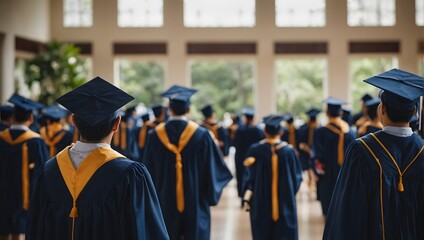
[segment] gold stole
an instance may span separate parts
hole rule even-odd
[[[213,134],[214,138],[217,140],[218,144],[218,146],[223,146],[223,140],[222,142],[220,138],[219,140],[218,128],[219,130],[220,126],[219,124],[212,125],[206,122],[205,122],[201,125],[203,126],[210,130]]]
[[[339,166],[341,166],[343,162],[344,154],[344,134],[349,132],[349,125],[345,122],[339,118],[330,118],[328,123],[325,127],[332,131],[333,132],[339,135],[338,144],[338,157],[337,162]],[[334,124],[335,126],[331,125]]]
[[[63,125],[59,123],[54,123],[52,124],[51,124],[46,127],[41,128],[40,133],[41,137],[45,140],[46,143],[49,148],[49,152],[51,158],[52,157],[56,154],[56,146],[58,142],[62,139],[66,132],[61,130],[63,130]],[[57,133],[61,131],[63,131],[61,133],[57,134]]]
[[[293,124],[289,124],[288,126],[289,138],[288,140],[290,145],[291,144],[294,147],[296,147],[296,141],[295,128]]]
[[[164,123],[159,124],[155,129],[157,133],[159,139],[165,147],[176,155],[176,162],[175,166],[176,170],[176,202],[178,211],[181,213],[184,211],[184,193],[182,163],[182,158],[181,153],[184,148],[187,144],[197,129],[198,125],[192,121],[188,121],[187,125],[183,131],[181,135],[177,146],[171,143],[168,137]]]
[[[308,145],[311,146],[312,146],[314,133],[315,128],[318,126],[318,123],[314,121],[315,122],[309,122],[308,125]]]
[[[287,145],[287,143],[285,142],[281,142],[280,138],[269,138],[265,139],[260,142],[261,144],[268,143],[271,145],[271,149],[272,155],[271,159],[272,173],[272,181],[271,185],[272,195],[272,205],[271,203],[272,209],[272,218],[274,222],[278,221],[279,217],[279,211],[278,188],[278,156],[276,152],[278,150]],[[244,166],[248,167],[253,165],[256,161],[257,160],[253,157],[248,157],[244,162]]]
[[[93,151],[84,159],[79,167],[75,170],[68,153],[69,147],[58,153],[56,157],[58,166],[69,192],[73,199],[73,206],[69,216],[73,218],[72,229],[72,239],[74,239],[74,230],[75,218],[78,217],[78,210],[76,205],[76,201],[84,188],[88,182],[94,174],[101,166],[109,161],[119,158],[125,158],[124,156],[113,150],[108,147],[104,147],[98,148]]]
[[[359,127],[363,125],[367,120],[368,122],[368,117],[364,115],[360,117],[355,123],[356,126]]]
[[[358,131],[358,135],[361,136],[366,134],[367,132],[367,127],[369,126],[381,129],[383,128],[383,126],[380,121],[366,121],[366,122],[362,124]]]
[[[126,148],[126,133],[127,123],[125,122],[121,122],[120,124],[119,131],[116,131],[113,137],[113,144],[117,147],[123,150],[127,149]]]
[[[147,133],[147,127],[150,127],[155,128],[157,126],[154,122],[150,121],[148,121],[141,127],[140,131],[138,141],[139,148],[143,148],[145,144]]]
[[[29,169],[33,169],[35,167],[35,163],[29,164],[28,154],[28,150],[27,141],[34,138],[38,138],[41,136],[36,133],[32,131],[27,131],[22,134],[17,138],[13,140],[10,134],[10,128],[0,132],[0,139],[2,139],[6,142],[11,145],[16,145],[22,143],[22,170],[21,168],[22,185],[23,209],[28,210],[29,208]]]
[[[380,197],[380,212],[381,218],[382,232],[382,236],[383,240],[385,239],[385,232],[384,215],[383,194],[383,170],[379,159],[371,149],[367,143],[361,138],[357,139],[364,145],[373,157],[379,167],[380,185],[380,189],[379,193]],[[424,150],[424,146],[421,147],[421,148],[415,156],[411,161],[405,168],[402,172],[400,168],[393,157],[387,149],[382,143],[375,135],[376,134],[371,133],[370,135],[376,140],[385,151],[394,164],[397,169],[399,176],[398,190],[399,192],[403,192],[404,191],[403,180],[402,181],[403,175],[407,170],[415,161],[418,157],[423,151]]]

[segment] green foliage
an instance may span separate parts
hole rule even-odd
[[[135,97],[137,103],[142,103],[148,107],[153,104],[162,103],[162,98],[159,93],[163,92],[164,84],[164,71],[163,64],[158,61],[141,61],[119,60],[119,67],[120,87],[131,95]]]
[[[195,119],[201,119],[202,116],[199,110],[206,104],[212,104],[218,119],[222,119],[224,113],[240,111],[244,107],[248,106],[253,107],[253,63],[248,61],[195,61],[191,66],[192,87],[199,90],[194,96],[192,100],[191,117]]]
[[[304,113],[312,107],[320,108],[323,97],[323,84],[326,74],[326,61],[322,59],[309,59],[305,60],[279,60],[276,62],[277,84],[277,112],[289,112],[299,117],[306,118]]]
[[[82,60],[80,59],[79,54],[80,49],[73,45],[74,44],[61,43],[57,41],[51,41],[45,45],[43,50],[39,53],[30,61],[26,62],[25,71],[25,81],[30,89],[36,84],[38,84],[40,89],[40,94],[38,97],[38,101],[47,105],[53,104],[58,97],[71,90],[79,86],[85,82],[87,75],[87,69]]]
[[[378,96],[379,89],[363,82],[363,80],[393,68],[395,64],[393,59],[389,57],[385,58],[358,58],[352,59],[350,64],[351,74],[350,72],[351,79],[351,83],[352,99],[353,103],[352,112],[356,113],[361,111],[361,98],[366,92],[374,97]]]

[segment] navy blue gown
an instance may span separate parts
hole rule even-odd
[[[226,129],[218,123],[211,124],[209,123],[203,122],[201,126],[202,126],[210,130],[214,135],[214,136],[218,141],[219,147],[223,156],[228,156],[229,152],[230,143],[229,134],[227,130],[228,129]]]
[[[73,134],[69,131],[65,130],[62,126],[59,128],[52,127],[51,130],[49,125],[48,130],[49,131],[54,131],[51,133],[46,133],[46,128],[44,127],[40,129],[40,135],[42,136],[46,143],[49,149],[49,156],[52,157],[62,150],[73,142]]]
[[[74,173],[62,172],[60,167],[58,157],[54,157],[44,165],[35,187],[32,199],[26,234],[26,240],[37,239],[49,240],[64,239],[88,240],[95,239],[110,240],[123,239],[169,239],[166,230],[155,190],[149,173],[143,164],[129,160],[123,157],[113,158],[107,161],[103,158],[108,155],[103,153],[102,157],[87,156],[81,164],[76,172],[82,174],[87,169],[91,167],[90,162],[104,161],[89,179],[76,200],[77,216],[72,218],[73,198],[67,185],[66,177]],[[67,167],[75,170],[67,157]],[[60,154],[68,155],[66,147]],[[104,148],[109,151],[114,152],[109,148]]]
[[[169,235],[171,239],[180,239],[183,237],[187,240],[208,240],[210,237],[210,211],[209,207],[217,204],[223,189],[232,177],[223,159],[219,149],[216,145],[208,131],[202,127],[198,126],[184,147],[181,152],[183,183],[184,209],[181,211],[178,209],[176,183],[177,174],[176,169],[176,154],[165,147],[159,137],[158,131],[165,131],[170,143],[176,146],[181,145],[180,138],[182,133],[188,125],[188,121],[172,120],[163,125],[156,127],[154,131],[150,131],[147,141],[143,161],[151,173],[161,205],[163,214]],[[189,124],[196,124],[192,122]]]
[[[26,220],[30,201],[30,194],[33,187],[33,181],[39,169],[43,163],[49,159],[47,148],[43,139],[37,134],[31,131],[15,130],[7,129],[0,133],[0,215],[0,235],[15,234],[25,233]],[[26,147],[27,151],[23,151]]]
[[[325,126],[316,129],[314,134],[313,145],[313,155],[312,159],[317,160],[324,165],[325,169],[325,174],[319,174],[319,179],[317,183],[317,193],[318,197],[321,202],[322,210],[324,215],[327,215],[327,211],[330,203],[331,198],[334,188],[341,166],[338,162],[338,152],[339,134],[337,134]],[[350,130],[344,134],[343,148],[345,152],[348,146],[355,138],[353,131],[347,126]],[[339,128],[332,124],[335,128]],[[344,155],[344,151],[340,154]]]
[[[245,158],[246,160],[247,153],[249,149],[252,144],[256,143],[265,138],[264,132],[255,125],[251,126],[247,125],[242,125],[236,130],[234,141],[234,145],[236,149],[235,158],[236,174],[238,194],[239,197],[243,197],[244,192],[243,189],[243,178],[245,170],[245,166],[243,165]]]
[[[292,240],[298,239],[298,230],[296,204],[295,196],[300,186],[302,179],[302,168],[293,148],[284,142],[271,143],[267,138],[253,145],[252,145],[247,155],[245,165],[251,165],[246,168],[244,179],[244,190],[253,190],[253,196],[251,202],[250,216],[252,229],[252,235],[254,240],[267,239],[272,239],[279,240],[283,239]],[[271,144],[275,146],[275,150],[278,157],[278,210],[279,216],[278,220],[273,220],[272,215],[272,155]],[[248,162],[254,159],[253,163]]]
[[[387,153],[374,137],[369,134],[355,141],[349,146],[334,192],[328,215],[324,233],[324,239],[383,239],[383,228],[385,240],[410,239],[424,239],[424,154],[423,150],[424,140],[415,134],[404,138],[394,136],[378,130],[374,135],[385,147],[393,157],[402,172],[415,159],[408,169],[404,172],[402,180],[403,192],[399,192],[399,174],[395,165]],[[371,150],[378,159],[377,161],[371,152]]]
[[[147,139],[148,133],[158,125],[161,123],[157,121],[147,121],[147,122],[143,124],[144,125],[140,127],[136,127],[134,130],[134,137],[137,143],[138,149],[138,159],[136,159],[140,162],[143,162],[144,151],[145,145]]]
[[[136,139],[134,131],[136,129],[128,127],[126,122],[121,122],[121,123],[118,130],[114,135],[112,140],[111,147],[116,151],[120,153],[129,159],[131,159],[138,160],[139,156],[139,152],[137,144],[137,139]]]

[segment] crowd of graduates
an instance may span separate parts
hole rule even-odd
[[[330,96],[321,103],[312,104],[306,114],[308,118],[305,122],[290,113],[268,114],[259,123],[255,118],[255,110],[247,107],[232,115],[232,123],[227,125],[217,120],[212,103],[201,108],[204,120],[196,122],[190,120],[190,98],[197,90],[175,85],[161,94],[168,100],[167,106],[160,104],[152,106],[140,115],[135,104],[125,107],[132,97],[98,77],[58,99],[59,105],[45,106],[15,93],[9,100],[10,104],[0,106],[0,239],[15,238],[26,232],[28,239],[210,239],[210,207],[218,203],[222,190],[233,177],[227,166],[230,147],[234,147],[235,175],[240,206],[249,212],[253,239],[298,239],[296,195],[303,180],[315,189],[327,222],[324,239],[419,239],[424,237],[422,231],[391,219],[408,213],[389,213],[406,202],[413,209],[419,209],[412,199],[424,205],[423,178],[423,140],[414,132],[406,147],[402,139],[391,139],[382,131],[385,120],[381,120],[381,104],[397,106],[399,113],[406,109],[417,112],[417,98],[424,95],[423,78],[395,69],[381,75],[400,76],[396,86],[405,84],[404,76],[415,76],[418,80],[408,85],[409,89],[400,94],[371,77],[368,83],[385,90],[381,96],[363,95],[361,112],[353,116],[343,107],[347,102]],[[396,166],[388,166],[393,173],[385,174],[380,162],[380,178],[390,187],[402,184],[409,192],[412,187],[414,196],[395,195],[379,185],[374,166],[354,159],[370,157],[357,153],[368,149],[373,157],[377,145],[373,139],[381,144]],[[415,160],[418,170],[409,172],[420,174],[419,180],[413,182],[406,171]],[[408,122],[412,132],[418,129],[418,114],[410,114]],[[424,212],[416,210],[417,216],[408,218],[411,224],[422,223]],[[410,154],[402,150],[396,154],[396,144],[407,148]],[[400,176],[400,183],[392,182],[391,176]],[[396,199],[396,203],[383,203],[384,199]],[[350,168],[357,169],[356,176],[351,176]],[[369,191],[381,192],[380,198]],[[110,129],[102,135],[98,135],[102,129]],[[348,193],[349,187],[359,192]],[[357,226],[362,226],[366,230],[357,231]],[[373,228],[363,226],[367,221]],[[401,225],[401,231],[392,230]],[[325,108],[317,109],[324,102]]]

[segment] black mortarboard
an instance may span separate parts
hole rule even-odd
[[[153,105],[151,108],[155,117],[157,118],[161,116],[164,108],[162,105]]]
[[[365,102],[365,105],[368,107],[374,107],[379,105],[381,101],[380,100],[379,98],[372,98],[374,99],[370,99]]]
[[[115,112],[134,98],[120,89],[100,77],[96,77],[88,82],[73,90],[58,98],[56,101],[73,113],[77,118],[92,127],[96,126],[98,124],[115,117]]]
[[[294,116],[290,113],[284,113],[282,116],[284,121],[289,122],[287,123],[292,123],[294,120]]]
[[[68,113],[69,112],[65,109],[56,105],[54,105],[44,108],[42,112],[44,116],[45,116],[50,119],[59,120],[65,117]]]
[[[265,123],[265,127],[266,131],[270,134],[276,134],[280,131],[281,127],[281,121],[285,120],[284,119],[284,116],[271,114],[269,115],[264,117],[263,120],[264,125]]]
[[[317,116],[320,112],[321,111],[315,108],[312,108],[306,112],[306,116],[307,115],[311,118],[313,118]]]
[[[145,123],[150,120],[150,114],[148,111],[146,112],[145,113],[141,115],[141,120],[142,118],[143,123]]]
[[[242,114],[243,114],[247,117],[253,118],[255,114],[255,110],[252,108],[243,108],[242,110]]]
[[[31,111],[40,109],[44,107],[44,105],[35,101],[32,100],[24,97],[16,93],[15,93],[9,98],[8,102],[9,102],[15,105],[15,109],[17,109],[27,111]]]
[[[363,81],[365,82],[383,90],[384,90],[381,96],[381,101],[388,106],[396,110],[401,111],[409,111],[413,110],[416,105],[417,107],[418,99],[419,97],[424,95],[424,78],[402,70],[396,68],[372,77]]]
[[[372,96],[368,94],[364,94],[361,98],[364,103],[369,100],[372,99]]]
[[[324,101],[327,105],[327,111],[331,113],[336,115],[340,113],[342,105],[346,104],[346,102],[344,101],[330,96],[326,99]]]
[[[174,85],[166,91],[161,94],[161,96],[169,98],[170,102],[169,103],[170,105],[175,111],[182,112],[186,110],[190,104],[190,98],[193,94],[197,92],[197,90],[176,85]]]
[[[212,106],[208,104],[209,105],[204,106],[201,110],[201,111],[204,116],[204,117],[208,118],[206,117],[211,117],[213,113],[214,110],[213,110]]]

